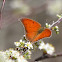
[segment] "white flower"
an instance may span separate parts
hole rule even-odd
[[[16,62],[10,59],[9,58],[6,54],[6,52],[0,51],[0,62]]]
[[[32,54],[30,50],[27,50],[29,54]]]
[[[20,46],[20,42],[15,42],[13,43],[17,46]]]
[[[11,49],[5,51],[6,55],[11,56],[16,58],[21,55],[20,54],[18,51]]]
[[[56,26],[54,27],[53,27],[57,35],[58,33],[59,35],[59,28],[60,27]]]
[[[18,57],[17,62],[29,62],[21,55],[22,56]]]
[[[12,51],[12,52],[11,56],[16,58],[20,56],[20,53],[17,51]]]
[[[21,40],[23,39],[20,39],[20,43],[24,43],[26,42]]]
[[[5,59],[5,61],[3,62],[16,62],[13,60],[9,59]]]
[[[43,42],[42,41],[39,47],[40,51],[42,49],[44,49],[47,53],[48,54],[52,55],[55,51],[54,47],[50,44],[48,43],[46,44]]]
[[[29,42],[27,42],[26,44],[25,42],[25,47],[28,47],[29,50],[30,48],[33,49],[33,45]]]
[[[54,27],[58,29],[58,26],[56,26]]]
[[[48,25],[48,23],[45,24]]]
[[[3,51],[0,51],[0,62],[28,62],[18,51],[12,49],[10,49],[3,52]],[[13,59],[11,57],[14,57]],[[10,57],[10,56],[12,56]]]
[[[4,56],[5,58],[4,52],[0,51],[0,62],[4,62],[5,60],[5,59]]]
[[[47,22],[46,24],[46,28],[48,28],[49,27]]]
[[[23,37],[26,37],[26,35],[23,35]]]
[[[18,42],[14,42],[15,46],[19,47],[23,47],[25,43],[25,41],[22,41],[22,39]]]
[[[58,32],[59,30],[60,29],[55,30]]]
[[[46,28],[50,28],[52,26],[50,24],[46,23]]]
[[[54,47],[50,44],[48,42],[45,46],[45,49],[48,54],[52,55],[55,51]]]
[[[20,39],[20,42],[22,42],[22,39]]]
[[[45,43],[42,41],[40,44],[39,48],[40,50],[45,48]]]

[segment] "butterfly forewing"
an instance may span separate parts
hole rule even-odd
[[[37,22],[30,19],[24,18],[22,19],[21,20],[21,21],[23,24],[25,28],[26,32],[26,38],[30,41],[32,41],[34,39],[38,32],[41,27],[40,23]]]

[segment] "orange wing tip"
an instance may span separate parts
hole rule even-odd
[[[17,20],[20,21],[25,18],[23,17],[22,17]]]
[[[23,23],[25,23],[25,21],[30,20],[31,20],[31,19],[23,17],[19,20]]]
[[[24,17],[22,17],[17,20],[22,22],[24,19],[28,19]]]
[[[22,18],[20,20],[22,21],[26,18]]]

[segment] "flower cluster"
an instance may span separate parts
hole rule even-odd
[[[10,49],[5,51],[0,51],[0,61],[3,62],[29,62],[25,59],[31,59],[31,53],[30,49],[33,49],[33,47],[31,43],[29,42],[24,42],[26,41],[21,39],[19,42],[14,42],[14,43],[16,47],[15,51],[14,49]]]
[[[26,58],[27,59],[31,59],[31,49],[33,49],[33,46],[37,46],[41,51],[42,49],[44,53],[45,52],[47,54],[48,54],[52,55],[55,51],[54,47],[50,44],[49,43],[45,44],[42,40],[37,41],[39,42],[34,43],[34,45],[33,45],[29,42],[27,41],[26,43],[26,40],[22,40],[22,39],[18,42],[14,42],[14,43],[16,47],[15,51],[14,49],[10,49],[5,51],[0,51],[0,61],[3,62],[3,61],[6,62],[27,62]]]
[[[29,42],[25,42],[27,41],[21,39],[19,42],[14,42],[15,45],[17,50],[21,52],[26,59],[30,59],[31,57],[31,53],[30,49],[33,49],[33,45]]]
[[[59,34],[59,27],[58,26],[54,26],[53,28],[52,26],[52,30],[53,30],[57,33],[55,34]],[[51,25],[47,23],[46,24],[46,28],[51,28],[52,25]],[[54,20],[53,23],[54,25]]]
[[[21,48],[25,47],[29,49],[33,49],[33,45],[29,42],[26,42],[21,39],[19,42],[14,42],[15,46],[19,48],[20,48],[23,47]]]
[[[23,57],[24,56],[20,54],[20,52],[13,49],[11,49],[4,51],[5,52],[1,51],[0,52],[0,62],[29,62]]]
[[[47,23],[46,24],[46,28],[49,28],[51,25]]]
[[[45,53],[52,55],[55,51],[54,46],[53,48],[52,44],[46,43],[46,44],[42,41],[39,46],[39,49],[42,50],[43,49]]]
[[[55,34],[59,34],[59,30],[58,26],[56,26],[51,29],[53,30],[57,33]]]

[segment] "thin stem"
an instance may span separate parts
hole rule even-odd
[[[4,7],[5,1],[7,0],[3,0],[3,2],[1,8],[1,13]]]
[[[0,12],[0,27],[1,29],[2,21],[2,13],[4,6],[6,0],[3,0],[3,1]]]
[[[37,61],[43,60],[51,58],[61,57],[62,55],[62,53],[56,53],[58,54],[49,55],[47,54],[40,57],[34,60]]]
[[[53,26],[59,25],[58,24],[62,21],[62,17],[60,18],[49,27],[50,30]]]

